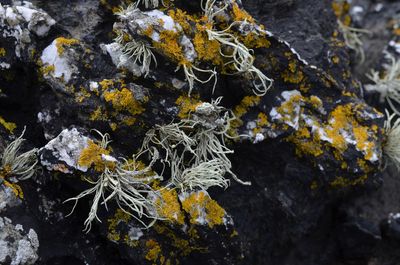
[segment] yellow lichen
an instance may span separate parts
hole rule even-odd
[[[298,68],[296,61],[293,61],[289,62],[289,67],[283,71],[281,75],[285,83],[286,82],[294,84],[298,84],[302,82],[304,78],[304,76],[303,72],[299,69]]]
[[[75,100],[77,103],[81,103],[86,99],[91,97],[91,94],[82,86],[81,86],[79,91],[75,94]]]
[[[118,111],[128,111],[131,115],[136,115],[140,114],[145,111],[145,110],[135,98],[133,92],[126,88],[122,88],[122,90],[107,91],[103,93],[104,97],[104,98],[107,102],[111,102],[114,108]]]
[[[234,2],[232,8],[233,17],[235,21],[246,21],[252,23],[256,22],[255,21],[254,18],[250,15],[244,10],[240,8],[236,2]]]
[[[251,32],[246,35],[241,37],[240,39],[246,47],[251,48],[269,48],[271,44],[269,40],[266,38],[266,34],[260,33],[258,34],[254,32]]]
[[[90,114],[89,120],[94,121],[104,121],[108,120],[107,115],[104,111],[101,106],[98,106],[97,109]]]
[[[271,124],[268,122],[268,118],[267,115],[261,112],[258,114],[258,118],[256,122],[257,127],[253,129],[253,134],[256,134],[261,132],[263,127]]]
[[[171,189],[163,188],[159,190],[160,196],[156,201],[155,204],[158,215],[164,218],[173,223],[175,223],[183,225],[184,223],[184,216],[181,210],[180,205],[178,200],[178,196],[176,191]]]
[[[299,108],[303,103],[305,100],[303,96],[299,94],[292,94],[289,100],[285,101],[277,108],[277,112],[282,115],[281,121],[285,122],[286,123],[291,123],[296,120],[299,114],[298,112]]]
[[[153,46],[159,50],[167,57],[171,60],[179,64],[184,65],[191,64],[187,60],[185,56],[182,48],[180,44],[179,43],[180,35],[178,32],[170,30],[164,30],[159,33],[159,41],[153,41]]]
[[[154,32],[154,29],[152,25],[148,25],[146,28],[141,31],[141,32],[143,35],[151,38]],[[127,42],[131,41],[131,37],[130,35],[125,33],[124,36],[124,41]]]
[[[44,76],[51,74],[49,73],[54,73],[55,69],[55,66],[53,65],[47,65],[40,68],[40,73]]]
[[[202,60],[211,62],[214,65],[221,65],[223,64],[223,60],[220,51],[221,46],[219,42],[215,40],[209,40],[209,39],[206,32],[197,32],[195,35],[193,42],[196,51],[199,59]]]
[[[182,206],[185,211],[190,215],[190,222],[193,224],[200,224],[202,218],[204,218],[209,227],[212,228],[216,225],[220,225],[224,223],[223,219],[226,213],[224,209],[215,201],[210,198],[203,190],[199,192],[195,192],[191,194],[186,198],[182,202]]]
[[[150,261],[152,261],[155,265],[158,259],[159,260],[160,258],[160,264],[164,264],[165,259],[165,258],[162,254],[161,248],[160,244],[156,241],[152,239],[151,239],[146,242],[147,252],[145,258]],[[163,259],[164,261],[162,261]]]
[[[99,83],[103,90],[105,90],[113,87],[114,85],[114,84],[113,80],[107,79],[103,79],[103,80],[99,82]]]
[[[260,103],[261,99],[261,97],[257,96],[245,96],[240,103],[240,104],[235,107],[233,112],[237,118],[241,118],[243,115],[247,113],[250,107],[252,107],[256,106]]]
[[[334,188],[342,188],[352,186],[356,186],[362,184],[366,183],[365,182],[368,178],[369,177],[365,174],[358,178],[354,179],[353,180],[341,177],[340,176],[335,178],[334,180],[330,182],[330,186]]]
[[[353,130],[354,135],[357,143],[356,144],[358,150],[364,150],[368,144],[368,137],[369,139],[368,130],[369,130],[368,127],[364,127],[360,126],[361,127],[354,127]]]
[[[169,259],[167,260],[172,260],[178,256],[183,256],[183,257],[187,256],[193,252],[199,252],[204,253],[208,251],[207,247],[201,247],[196,245],[196,240],[199,236],[195,228],[191,226],[188,231],[189,239],[185,239],[178,236],[175,229],[173,230],[167,226],[162,224],[154,224],[154,230],[159,234],[165,236],[169,239],[168,241],[174,249],[174,250],[169,253]],[[179,260],[175,259],[177,264],[179,264]]]
[[[348,15],[350,8],[350,4],[346,1],[332,1],[332,8],[337,18],[340,19],[345,26],[350,26],[351,22],[351,18],[349,14]]]
[[[240,234],[236,231],[238,230],[233,230],[233,231],[230,236],[232,238],[237,236]]]
[[[190,32],[192,28],[190,22],[195,22],[196,20],[195,18],[189,15],[184,11],[181,11],[183,10],[177,8],[176,10],[172,9],[168,11],[168,15],[174,20],[174,22],[178,23],[186,33]]]
[[[17,125],[16,124],[11,122],[6,122],[0,115],[0,124],[7,130],[11,133],[15,132],[14,131],[17,127]]]
[[[229,130],[229,134],[233,136],[237,134],[236,129],[240,127],[243,123],[241,119],[241,117],[245,115],[249,110],[251,107],[255,107],[256,106],[260,103],[261,99],[261,97],[257,96],[245,96],[242,100],[238,105],[234,107],[233,111],[236,118],[236,119],[231,122],[231,125]]]
[[[129,117],[127,118],[122,121],[123,123],[124,124],[128,126],[130,126],[134,125],[137,119],[134,117]]]
[[[316,190],[318,187],[318,183],[315,181],[313,181],[310,186],[311,190]]]
[[[194,112],[197,106],[201,105],[201,101],[195,97],[194,96],[190,97],[186,96],[187,95],[183,95],[179,97],[176,99],[175,104],[179,106],[179,110],[178,117],[182,119],[188,118],[191,112]]]
[[[72,45],[77,44],[80,42],[76,39],[70,39],[62,37],[60,37],[56,39],[56,45],[58,54],[61,55],[64,53],[65,47],[71,46]]]
[[[292,142],[296,147],[296,153],[300,158],[304,155],[310,155],[316,157],[317,157],[323,154],[324,152],[322,148],[323,147],[321,143],[320,144],[320,139],[318,134],[314,134],[312,138],[309,129],[305,127],[302,127],[293,134],[286,139],[288,142]]]
[[[4,57],[6,54],[6,50],[5,49],[1,47],[0,50],[0,57]]]
[[[109,125],[113,132],[114,131],[118,128],[116,127],[118,127],[116,123],[112,122],[110,122]]]
[[[321,99],[315,96],[310,96],[309,102],[310,102],[315,109],[317,109],[321,108],[323,104]]]
[[[260,112],[258,115],[257,125],[260,126],[265,126],[269,124],[268,120],[267,115],[263,114],[265,113]]]
[[[373,171],[373,167],[369,166],[367,161],[359,158],[358,157],[357,162],[358,166],[366,173],[369,173]]]
[[[18,184],[7,181],[6,178],[10,173],[11,171],[11,166],[9,165],[7,165],[2,168],[0,168],[0,184],[4,184],[4,186],[9,187],[16,197],[18,197],[21,199],[23,199],[24,195],[22,190],[20,186]]]
[[[351,125],[351,118],[353,115],[351,108],[351,105],[339,105],[330,113],[329,122],[329,126],[326,130],[326,133],[329,138],[332,139],[332,146],[342,152],[347,149],[347,145],[346,140],[342,134],[343,130],[349,129]]]
[[[126,224],[131,220],[131,216],[125,212],[120,209],[117,209],[113,217],[112,217],[107,220],[108,224],[108,232],[107,236],[109,240],[117,242],[121,239],[121,236],[120,231],[117,230],[117,227],[121,222]]]
[[[9,181],[4,180],[3,182],[5,186],[10,188],[15,195],[15,196],[21,198],[19,199],[23,199],[24,197],[24,196],[23,192],[21,188],[18,184],[9,182]]]
[[[79,158],[78,163],[79,166],[89,168],[94,165],[94,169],[99,172],[103,172],[106,166],[107,167],[111,167],[111,168],[115,165],[111,162],[106,162],[102,159],[102,155],[109,155],[110,153],[111,152],[107,150],[98,145],[91,140],[89,140],[88,146],[84,149],[82,151]]]
[[[307,124],[301,118],[298,122],[300,128],[293,134],[286,138],[286,140],[296,145],[296,153],[300,156],[305,154],[315,156],[319,156],[323,154],[323,146],[320,140],[323,136],[331,140],[326,144],[333,149],[332,151],[336,159],[342,160],[342,153],[348,149],[348,141],[347,136],[354,135],[357,150],[363,152],[365,160],[371,160],[374,155],[375,143],[371,141],[370,128],[365,126],[361,126],[357,120],[356,115],[358,107],[351,104],[337,106],[329,115],[327,123],[321,124],[316,120],[312,120],[312,127],[321,128],[312,134],[307,127],[311,127],[309,120]],[[310,104],[313,108],[318,109],[322,108],[322,102],[319,98],[312,96],[308,98],[295,94],[288,100],[284,102],[281,106],[277,108],[277,112],[283,116],[279,119],[286,123],[295,121],[298,117],[299,113],[293,111],[300,106],[300,112],[304,111],[302,105],[306,104]],[[342,162],[342,168],[346,169],[347,165]]]
[[[369,139],[373,136],[369,134],[370,127],[360,125],[355,116],[357,111],[357,107],[350,104],[338,106],[331,112],[329,120],[329,124],[326,129],[327,136],[332,139],[332,146],[342,152],[347,149],[347,145],[346,140],[343,135],[344,131],[348,132],[348,135],[351,131],[354,136],[356,142],[356,146],[357,150],[362,151],[366,160],[370,160],[373,158],[375,145],[373,141]]]

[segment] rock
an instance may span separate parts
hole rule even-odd
[[[30,58],[29,51],[35,48],[34,40],[43,37],[47,35],[51,27],[55,24],[55,20],[42,10],[35,8],[30,2],[26,1],[19,5],[18,5],[16,0],[14,5],[0,5],[0,20],[2,23],[3,40],[7,40],[5,48],[3,47],[6,58],[10,60],[1,63],[3,69],[9,69],[13,63],[14,55],[18,58]]]
[[[38,260],[38,256],[37,252],[39,247],[39,242],[38,237],[35,231],[31,229],[27,232],[20,224],[13,225],[11,220],[7,218],[0,218],[0,226],[1,230],[0,235],[0,262],[4,264],[17,265],[28,264],[34,264]]]
[[[81,171],[86,172],[88,168],[80,167],[78,164],[79,157],[82,151],[88,146],[89,138],[85,136],[75,128],[63,130],[56,138],[52,140],[40,150],[40,156],[41,164],[49,170],[52,171],[59,171],[65,173],[72,173],[72,169]]]
[[[11,189],[0,183],[0,217],[4,225],[3,234],[8,233],[0,245],[0,263],[13,264],[207,264],[274,264],[279,265],[398,264],[397,215],[398,194],[397,171],[382,173],[386,158],[381,149],[385,144],[383,104],[377,103],[374,95],[364,94],[358,79],[365,83],[364,73],[382,63],[380,51],[385,47],[396,51],[396,22],[387,25],[400,5],[392,1],[371,2],[354,0],[350,6],[343,1],[312,0],[296,1],[216,1],[206,17],[199,2],[175,0],[170,6],[153,8],[159,1],[141,1],[137,9],[124,0],[56,1],[33,0],[31,4],[25,1],[1,1],[0,14],[0,156],[5,145],[26,126],[27,148],[39,148],[40,167],[33,178],[20,183],[24,198],[17,198]],[[199,128],[204,130],[202,136],[210,139],[201,156],[203,165],[224,155],[213,170],[232,173],[222,177],[224,185],[185,186],[176,182],[166,150],[184,154],[177,164],[180,171],[191,170],[196,178],[214,168],[191,167],[196,157],[191,152],[198,147],[188,140]],[[374,36],[364,35],[366,62],[361,65],[355,52],[347,48],[337,22],[351,17],[355,27],[373,27]],[[171,129],[159,140],[150,134],[166,128]],[[157,140],[170,143],[167,149],[158,148]],[[235,181],[235,177],[251,182],[251,186]],[[142,204],[128,203],[126,198],[139,200]],[[195,125],[181,129],[188,119]],[[33,230],[20,230],[20,224]],[[34,235],[40,238],[40,249]]]
[[[343,224],[341,228],[339,228],[338,234],[339,243],[340,247],[343,257],[343,259],[349,262],[353,260],[368,260],[372,254],[374,249],[381,239],[380,232],[377,226],[374,225],[365,220],[356,220],[352,221],[349,221]]]
[[[12,208],[17,206],[21,204],[21,200],[16,197],[14,192],[13,192],[11,188],[7,187],[3,188],[5,189],[0,190],[0,213],[4,211],[8,208]]]
[[[398,214],[390,213],[387,219],[388,220],[384,220],[381,225],[384,236],[389,237],[387,238],[393,239],[397,241],[400,239],[400,215]]]

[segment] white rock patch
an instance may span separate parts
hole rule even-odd
[[[56,39],[47,47],[44,50],[41,57],[41,61],[43,62],[44,66],[54,66],[54,72],[49,72],[48,74],[55,78],[64,78],[64,81],[68,83],[71,78],[72,74],[77,72],[77,71],[76,67],[70,64],[65,56],[61,55],[61,57],[58,53],[57,46],[57,39]]]
[[[37,252],[39,248],[39,241],[36,232],[31,228],[28,233],[23,229],[23,226],[18,224],[14,226],[11,220],[5,217],[4,218],[0,217],[0,264],[9,264],[5,262],[11,259],[11,265],[28,265],[35,264],[38,259],[38,255]]]
[[[60,171],[60,164],[65,164],[71,167],[81,171],[86,172],[87,168],[78,165],[78,161],[81,153],[88,145],[89,138],[83,135],[75,128],[71,129],[66,129],[61,132],[56,138],[52,140],[47,144],[40,150],[41,155],[40,156],[41,164],[51,171],[56,170]],[[69,169],[64,169],[63,173],[72,173]],[[51,159],[48,158],[50,155]]]

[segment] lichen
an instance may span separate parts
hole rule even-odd
[[[186,58],[182,47],[179,43],[180,33],[175,31],[169,30],[164,30],[159,33],[159,41],[153,41],[153,46],[163,52],[165,56],[169,58],[172,61],[180,65],[190,65],[190,63]]]
[[[104,98],[107,102],[111,102],[114,108],[118,111],[128,111],[131,115],[136,115],[140,114],[146,110],[141,106],[141,105],[135,98],[133,92],[128,89],[124,87],[120,90],[107,91],[103,93],[104,97]]]
[[[301,83],[304,79],[305,78],[303,73],[299,67],[297,66],[297,62],[293,60],[289,62],[288,69],[285,69],[282,73],[281,75],[285,83],[286,82],[294,84],[298,84]]]
[[[115,213],[112,217],[107,220],[108,224],[108,231],[107,238],[112,241],[117,242],[121,240],[121,232],[117,230],[118,225],[121,223],[127,224],[131,219],[131,216],[125,212],[120,209],[117,209]]]
[[[91,94],[82,86],[81,86],[79,91],[75,93],[75,100],[77,103],[81,103],[86,99],[91,97]]]
[[[24,196],[22,189],[18,184],[14,183],[11,182],[5,179],[8,173],[7,172],[8,170],[6,169],[2,169],[4,170],[0,170],[0,184],[2,184],[5,186],[10,188],[11,190],[15,195],[17,197],[23,200]]]
[[[160,263],[158,264],[164,264],[165,260],[165,258],[162,254],[161,248],[160,244],[156,241],[152,239],[151,239],[146,242],[146,244],[147,252],[145,258],[147,259],[145,260],[152,261],[154,265],[159,259]]]
[[[256,135],[256,134],[261,132],[264,126],[265,127],[270,125],[269,121],[268,123],[268,119],[267,115],[262,112],[261,111],[258,115],[256,122],[257,127],[253,129],[253,134]]]
[[[50,74],[55,72],[55,66],[51,64],[49,65],[47,65],[40,68],[40,73],[43,75],[41,76],[46,76]]]
[[[187,33],[192,31],[192,27],[191,23],[195,23],[199,21],[194,17],[188,14],[184,11],[178,8],[175,9],[172,9],[168,11],[168,15],[177,23],[181,26],[184,32],[188,32]]]
[[[175,190],[164,188],[159,189],[160,197],[156,199],[155,205],[157,212],[160,217],[164,218],[173,223],[176,223],[182,225],[184,224],[184,216],[181,210],[180,204],[179,204],[177,192]]]
[[[185,96],[187,95],[181,95],[183,96],[179,96],[175,102],[175,104],[179,106],[179,111],[178,116],[180,119],[184,119],[189,117],[189,114],[195,111],[196,107],[200,105],[202,103],[197,97],[192,95],[191,97]]]
[[[368,179],[368,175],[366,174],[355,179],[351,179],[345,178],[340,176],[335,178],[334,180],[330,182],[330,186],[334,188],[342,188],[360,185],[366,183],[364,182]]]
[[[251,23],[255,23],[255,21],[253,17],[244,10],[240,8],[238,4],[235,2],[233,2],[232,9],[233,17],[234,21],[246,21]]]
[[[169,252],[168,260],[167,258],[166,261],[170,260],[170,262],[175,261],[175,263],[179,264],[179,257],[185,257],[189,255],[194,252],[207,253],[209,248],[200,246],[199,247],[198,242],[199,236],[195,228],[192,224],[187,232],[187,236],[183,238],[177,234],[176,230],[171,229],[170,227],[164,224],[158,224],[154,226],[154,230],[160,235],[164,236],[169,239],[164,241],[169,243],[173,250]]]
[[[207,33],[203,31],[200,31],[195,34],[194,40],[193,38],[193,43],[198,56],[198,59],[203,60],[207,62],[211,62],[214,65],[218,66],[223,64],[223,59],[221,55],[220,54],[221,45],[218,41],[214,40],[209,40]]]
[[[17,127],[18,126],[14,123],[5,121],[4,118],[3,119],[0,115],[0,124],[7,130],[11,133],[15,132],[14,131]]]
[[[58,55],[62,55],[66,49],[64,48],[72,45],[77,44],[80,42],[76,39],[69,39],[64,37],[60,37],[56,39],[56,44]]]
[[[220,225],[224,223],[224,217],[226,214],[225,210],[215,201],[211,199],[207,193],[203,191],[194,192],[187,197],[182,200],[182,207],[190,216],[190,222],[193,224],[201,224],[205,221],[208,226],[212,228],[216,225]]]
[[[104,79],[98,83],[100,84],[100,85],[103,90],[107,90],[108,89],[113,88],[114,84],[114,81],[110,79]]]
[[[92,121],[107,121],[108,119],[107,114],[100,105],[90,114],[89,120]]]
[[[304,127],[296,131],[293,135],[289,136],[286,140],[294,144],[296,148],[296,153],[299,157],[303,157],[305,155],[310,155],[316,157],[320,156],[324,153],[323,148],[323,146],[321,142],[318,134],[313,134],[313,136],[311,136],[311,134],[308,128]]]
[[[105,167],[114,167],[113,163],[104,161],[102,158],[102,155],[109,155],[110,151],[105,149],[98,145],[93,141],[89,139],[88,146],[84,149],[83,149],[79,157],[78,164],[79,166],[89,168],[94,165],[94,169],[99,172],[103,172]]]
[[[349,26],[351,23],[351,18],[349,14],[350,8],[350,4],[346,1],[339,1],[335,0],[337,1],[332,1],[332,8],[336,17],[342,21],[344,25]]]
[[[0,50],[0,57],[4,57],[6,54],[6,50],[5,49],[1,47]]]
[[[250,109],[251,108],[256,106],[260,103],[261,99],[261,97],[257,96],[245,96],[238,105],[233,108],[233,112],[236,118],[236,119],[232,121],[230,131],[229,129],[229,134],[233,136],[237,135],[236,131],[239,127],[243,125],[243,121],[241,119]]]
[[[271,46],[271,42],[266,38],[266,34],[264,33],[257,33],[251,32],[244,36],[241,36],[240,39],[245,45],[246,47],[255,49],[256,48],[268,48]]]

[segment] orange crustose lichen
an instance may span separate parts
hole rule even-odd
[[[183,225],[184,223],[184,217],[179,204],[177,192],[175,190],[164,188],[163,188],[159,190],[160,194],[160,197],[156,200],[155,204],[156,206],[157,212],[161,217],[166,219],[174,223],[177,223]]]
[[[182,201],[182,206],[185,211],[190,215],[190,222],[193,224],[201,224],[201,220],[203,217],[210,228],[214,227],[215,225],[219,225],[223,224],[224,220],[223,219],[226,213],[224,209],[215,201],[211,199],[207,193],[203,191],[194,192]]]
[[[175,100],[175,104],[179,106],[179,110],[178,117],[182,119],[188,118],[190,113],[195,111],[196,107],[201,104],[201,101],[198,99],[192,96],[193,97],[189,97],[185,95],[181,95],[183,96],[178,97],[176,101]]]
[[[11,133],[13,133],[13,132],[16,128],[17,127],[15,123],[10,122],[6,122],[0,115],[0,125],[1,125]]]
[[[133,115],[137,115],[141,113],[145,110],[140,104],[134,97],[133,92],[126,88],[122,88],[122,90],[107,91],[103,93],[104,97],[104,98],[107,102],[111,102],[114,108],[118,111],[127,111],[131,114]]]
[[[58,54],[61,55],[64,53],[65,47],[71,46],[72,45],[77,44],[80,42],[76,39],[70,39],[62,37],[60,37],[56,39],[56,45]]]
[[[105,167],[113,167],[113,164],[109,162],[105,162],[102,158],[102,155],[109,155],[110,151],[107,150],[98,145],[91,140],[89,140],[88,146],[84,149],[82,151],[79,158],[78,163],[79,166],[84,167],[90,168],[92,165],[96,171],[103,172]]]

